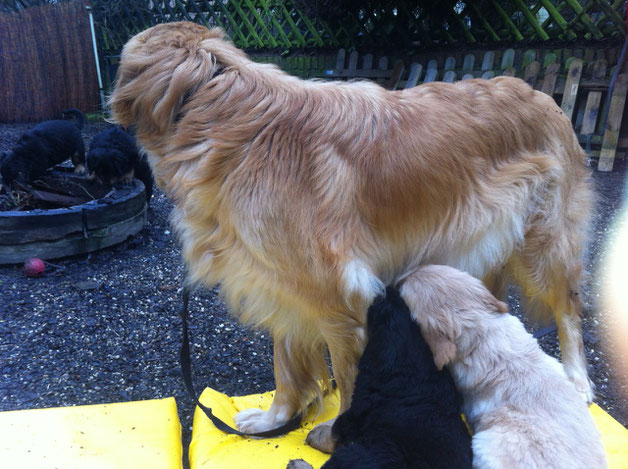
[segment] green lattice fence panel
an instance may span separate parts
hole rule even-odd
[[[130,36],[157,23],[179,20],[190,20],[209,26],[223,27],[238,46],[248,49],[277,49],[351,47],[395,47],[425,49],[444,45],[485,44],[495,45],[500,43],[621,39],[625,33],[625,0],[472,0],[468,1],[444,0],[437,2],[403,0],[359,2],[338,0],[344,7],[332,18],[305,12],[297,6],[307,5],[307,0],[164,0],[160,1],[122,0],[94,0],[101,46],[107,52],[118,51]]]

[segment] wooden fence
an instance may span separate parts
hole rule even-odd
[[[61,110],[74,106],[84,112],[93,112],[99,109],[98,86],[88,17],[84,2],[78,1],[34,7],[10,13],[0,13],[0,122],[31,122],[60,117]]]
[[[100,45],[107,54],[116,54],[131,36],[158,23],[181,20],[194,21],[209,27],[218,26],[224,28],[237,46],[248,49],[334,48],[344,47],[425,50],[446,46],[513,43],[524,42],[612,40],[621,41],[625,34],[625,0],[510,0],[506,1],[486,0],[441,0],[437,2],[421,2],[414,0],[399,0],[372,2],[342,2],[341,13],[332,18],[308,14],[299,8],[305,0],[94,0]]]

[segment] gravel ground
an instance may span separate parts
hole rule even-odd
[[[167,220],[173,205],[157,190],[149,209],[147,225],[139,234],[116,246],[88,255],[59,260],[42,278],[25,278],[20,266],[0,266],[0,411],[139,400],[174,396],[177,400],[186,446],[189,441],[192,422],[193,402],[187,397],[179,370],[178,355],[181,339],[179,312],[180,304],[179,286],[182,274],[180,251]],[[210,386],[222,392],[237,395],[267,391],[274,388],[271,342],[266,333],[245,328],[233,320],[214,289],[198,292],[191,300],[191,325],[194,378],[197,387]],[[591,238],[589,272],[584,294],[589,303],[585,313],[585,341],[591,376],[597,387],[597,402],[622,424],[628,425],[628,389],[608,362],[613,346],[605,340],[604,332],[614,326],[606,320],[607,313],[598,306],[599,264],[606,243],[613,233],[612,222],[622,200],[625,163],[619,162],[614,173],[593,173],[598,195],[595,225]],[[0,150],[7,149],[29,125],[0,125]],[[545,351],[554,356],[559,356],[557,334],[552,331],[539,340]],[[87,143],[97,133],[108,126],[103,123],[89,123],[83,131]],[[519,314],[520,308],[516,289],[509,290],[508,302],[515,313]]]

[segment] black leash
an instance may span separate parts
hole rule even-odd
[[[188,319],[190,287],[186,284],[183,288],[182,296],[183,306],[180,314],[182,319],[183,335],[183,341],[180,353],[180,360],[183,378],[188,392],[197,405],[213,423],[220,430],[227,433],[243,436],[268,438],[283,435],[299,427],[301,423],[302,416],[298,414],[292,419],[285,424],[277,428],[262,432],[254,433],[246,433],[233,428],[214,415],[211,409],[202,404],[197,397],[192,381],[189,338],[187,318]]]

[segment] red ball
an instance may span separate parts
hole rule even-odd
[[[45,264],[41,259],[37,258],[29,258],[24,264],[24,270],[25,274],[29,277],[37,277],[42,275],[45,269]]]

